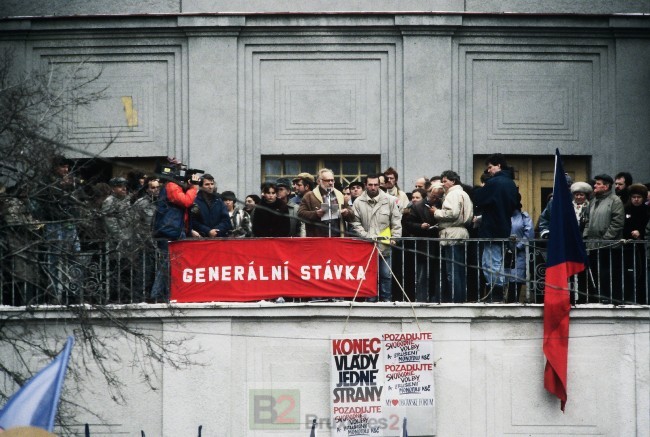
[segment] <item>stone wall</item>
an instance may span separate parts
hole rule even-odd
[[[648,335],[650,318],[646,307],[613,308],[600,305],[579,306],[571,312],[568,370],[568,401],[565,414],[560,411],[559,401],[543,389],[542,307],[505,305],[450,305],[358,304],[350,310],[348,303],[296,304],[262,304],[184,305],[174,318],[161,306],[138,306],[130,315],[131,323],[165,339],[182,339],[189,348],[203,351],[192,359],[205,365],[176,370],[159,364],[150,370],[159,390],[148,391],[132,368],[124,367],[119,374],[127,384],[127,404],[116,407],[99,379],[92,372],[76,397],[80,403],[101,412],[109,425],[95,425],[94,430],[135,435],[142,429],[149,435],[174,436],[195,434],[198,426],[203,425],[203,435],[278,436],[278,429],[257,429],[251,408],[254,390],[273,389],[296,396],[301,424],[298,429],[281,431],[282,436],[306,436],[311,415],[323,420],[329,416],[330,336],[345,334],[380,334],[386,332],[432,332],[434,341],[435,419],[439,436],[550,435],[650,435],[649,408],[650,357]],[[59,315],[36,312],[33,323],[43,319],[53,334],[73,331]],[[139,356],[132,344],[115,335],[108,342],[126,362]],[[72,359],[79,363],[83,344],[76,344]],[[79,423],[98,421],[80,412]],[[321,424],[320,436],[331,435],[325,424]],[[3,317],[18,309],[4,308]],[[4,351],[3,364],[12,362]]]
[[[373,13],[358,13],[368,5],[353,3],[360,11],[344,13],[335,2],[304,2],[290,13],[277,13],[289,6],[278,2],[226,2],[198,1],[181,3],[167,2],[46,2],[2,2],[1,15],[15,16],[0,20],[0,48],[14,48],[17,71],[53,66],[64,70],[82,61],[103,74],[95,86],[106,88],[106,99],[70,116],[69,141],[83,151],[78,156],[137,157],[175,156],[192,165],[218,175],[219,189],[245,193],[258,191],[263,155],[372,155],[380,158],[382,168],[396,167],[406,188],[415,178],[453,168],[465,182],[473,179],[474,158],[497,151],[512,155],[550,157],[558,147],[564,155],[583,157],[591,174],[630,171],[640,183],[650,180],[650,123],[650,88],[650,19],[648,2],[591,2],[586,14],[584,2],[457,2],[373,2]],[[114,136],[116,141],[105,151],[104,144]],[[323,13],[307,13],[312,6]],[[402,12],[386,12],[400,6]]]

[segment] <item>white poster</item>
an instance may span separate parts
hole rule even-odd
[[[332,338],[331,385],[333,435],[337,437],[366,436],[403,436],[405,426],[411,436],[435,436],[435,413],[433,363],[433,342],[431,333],[386,333],[379,335],[351,335]]]

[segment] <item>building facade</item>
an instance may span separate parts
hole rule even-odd
[[[485,156],[497,151],[506,154],[514,165],[525,208],[536,218],[552,185],[553,155],[557,147],[566,158],[565,166],[576,180],[587,180],[592,174],[630,171],[638,182],[650,182],[650,101],[650,5],[640,1],[539,2],[439,0],[335,2],[316,0],[302,2],[217,0],[126,2],[37,2],[3,1],[0,10],[0,47],[14,49],[18,71],[49,67],[64,69],[82,62],[102,73],[93,86],[105,90],[105,98],[69,117],[68,141],[78,148],[76,157],[119,157],[150,168],[160,157],[175,156],[192,166],[216,174],[219,190],[233,190],[241,197],[258,190],[260,181],[329,166],[342,184],[391,165],[399,171],[401,187],[411,190],[414,179],[450,168],[458,171],[464,182],[477,181]]]

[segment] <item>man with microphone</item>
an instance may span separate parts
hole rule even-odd
[[[306,231],[306,237],[341,237],[345,236],[346,225],[345,222],[349,222],[355,217],[349,205],[345,203],[343,195],[340,191],[334,188],[334,173],[329,169],[323,168],[318,171],[318,184],[317,188],[305,194],[300,204],[298,211],[298,216],[305,221]]]

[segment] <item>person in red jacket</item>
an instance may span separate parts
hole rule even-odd
[[[151,293],[151,301],[156,302],[169,299],[169,241],[184,239],[191,232],[190,227],[189,210],[197,196],[200,177],[199,173],[191,173],[186,175],[185,180],[180,181],[163,174],[167,181],[161,190],[157,202],[153,225],[154,234],[160,254],[160,265],[157,271]]]

